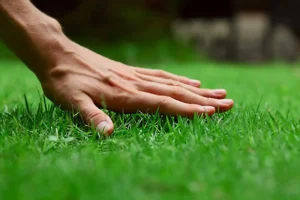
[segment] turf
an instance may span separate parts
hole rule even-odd
[[[261,66],[251,66],[210,63],[198,63],[157,65],[148,67],[160,68],[201,80],[204,87],[218,88],[223,87],[228,90],[228,96],[236,101],[234,109],[230,112],[205,119],[196,117],[192,120],[137,113],[133,115],[110,113],[116,128],[112,137],[108,138],[98,137],[97,133],[84,125],[76,115],[64,112],[44,101],[38,81],[30,71],[21,63],[13,61],[0,61],[0,199],[46,199],[195,199],[300,199],[300,120],[299,116],[300,110],[300,69],[282,64],[276,64]]]

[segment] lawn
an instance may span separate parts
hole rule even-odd
[[[201,80],[204,87],[218,88],[223,87],[228,90],[228,97],[234,99],[236,103],[232,111],[205,119],[196,116],[193,120],[137,113],[133,115],[111,113],[116,128],[114,134],[109,138],[99,138],[95,132],[84,125],[79,119],[52,106],[48,101],[44,104],[38,80],[21,62],[1,60],[0,66],[0,199],[44,200],[61,199],[213,199],[221,200],[274,199],[300,199],[300,90],[300,68],[292,67],[285,64],[274,64],[258,66],[233,65],[208,62],[200,62],[146,65],[145,67],[161,68],[169,71]]]

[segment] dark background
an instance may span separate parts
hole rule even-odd
[[[127,63],[155,62],[186,61],[202,58],[218,61],[239,62],[253,62],[257,63],[275,61],[295,62],[299,60],[300,50],[299,40],[300,36],[300,0],[211,0],[207,1],[193,0],[85,0],[31,0],[39,9],[57,19],[61,23],[65,33],[74,40],[87,47],[105,56]],[[0,44],[0,58],[12,58],[11,53]]]
[[[261,11],[270,14],[273,22],[278,24],[278,22],[288,24],[299,37],[300,35],[300,0],[294,0],[212,0],[208,1],[190,0],[127,0],[126,2],[121,0],[37,0],[31,0],[35,5],[46,13],[59,19],[63,24],[66,30],[69,30],[71,34],[75,35],[80,34],[84,34],[87,32],[96,32],[99,37],[106,35],[118,35],[122,38],[139,35],[152,35],[154,31],[148,31],[156,27],[162,27],[163,31],[158,30],[154,32],[163,33],[174,19],[205,18],[205,19],[220,18],[232,18],[237,12],[244,11]],[[130,35],[124,35],[130,31]],[[112,37],[114,40],[119,38]]]

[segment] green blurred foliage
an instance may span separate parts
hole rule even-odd
[[[102,55],[114,60],[122,62],[126,64],[132,65],[136,65],[164,63],[179,63],[192,62],[200,60],[204,61],[206,58],[205,56],[200,54],[195,51],[191,47],[181,44],[169,39],[161,39],[154,41],[137,41],[133,42],[129,41],[119,42],[105,42],[88,38],[82,38],[72,38],[77,42],[82,45]],[[17,58],[0,40],[0,60],[16,60]]]
[[[79,43],[100,54],[112,59],[131,65],[155,64],[174,63],[181,63],[197,61],[206,59],[205,56],[198,53],[192,48],[189,46],[183,45],[172,40],[164,39],[154,41],[146,41],[132,42],[128,41],[115,43],[106,43],[98,44],[94,42],[87,41],[81,40],[75,40]]]
[[[170,37],[170,26],[176,15],[181,0],[167,0],[163,1],[157,0],[146,0],[142,1],[138,0],[131,0],[123,1],[117,0],[105,1],[89,0],[83,2],[73,11],[59,19],[62,23],[68,35],[84,37],[89,37],[96,38],[100,40],[110,41],[123,40],[146,40],[155,39],[163,37]]]
[[[99,53],[112,59],[133,65],[137,65],[153,63],[163,63],[182,62],[198,60],[200,56],[191,47],[180,44],[173,40],[170,28],[171,24],[178,14],[179,7],[182,0],[167,0],[163,1],[157,0],[129,0],[125,1],[117,0],[104,1],[92,0],[81,0],[81,3],[62,14],[57,18],[61,23],[65,32],[69,37],[83,45]],[[4,46],[0,40],[0,60],[13,60],[17,57]],[[57,8],[57,0],[54,1],[53,5],[41,0],[37,0],[41,4],[45,3],[48,7],[47,13],[55,17],[55,9],[62,10]]]

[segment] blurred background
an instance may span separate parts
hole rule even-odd
[[[300,52],[299,48],[300,28],[300,0],[212,0],[208,1],[190,0],[82,0],[31,0],[35,5],[46,13],[60,21],[66,34],[73,39],[97,52],[116,60],[132,64],[138,63],[184,61],[204,59],[226,62],[253,63],[260,63],[277,61],[294,62],[299,60]],[[14,59],[13,55],[2,45],[0,56]]]

